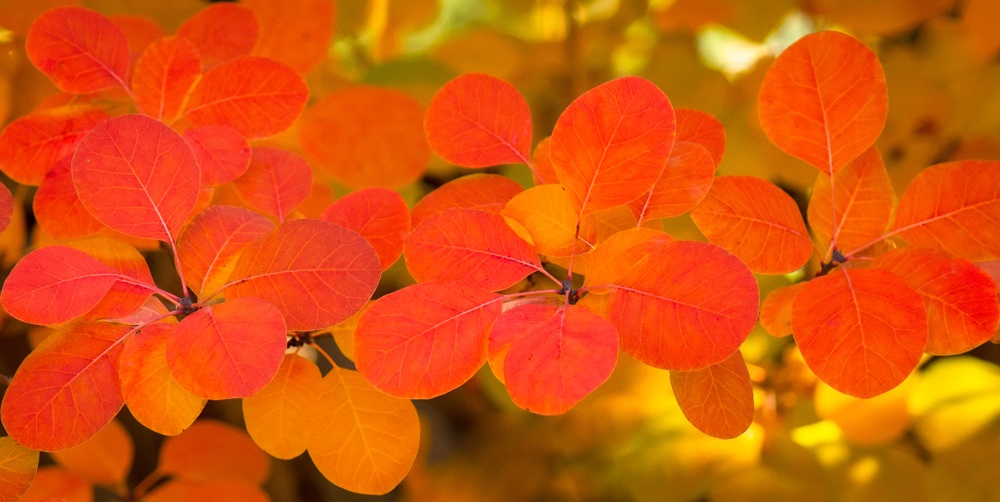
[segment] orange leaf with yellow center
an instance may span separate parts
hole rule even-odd
[[[370,187],[353,192],[336,201],[323,211],[321,219],[334,223],[355,231],[367,240],[378,254],[383,270],[388,269],[402,255],[403,243],[410,230],[410,212],[404,200],[397,192],[379,187]]]
[[[128,43],[124,34],[110,19],[92,10],[75,7],[62,7],[47,11],[34,20],[27,34],[25,49],[29,59],[40,71],[50,77],[57,87],[66,92],[78,94],[90,93],[119,85],[123,88],[129,88],[125,80],[128,71],[129,59]]]
[[[117,420],[113,420],[87,441],[72,448],[51,453],[52,457],[63,467],[95,484],[113,486],[124,483],[132,464],[134,452],[134,446],[131,438],[123,426]]]
[[[177,35],[190,41],[199,53],[205,66],[211,67],[250,53],[258,39],[258,22],[253,12],[245,6],[234,4],[210,4],[186,20],[177,30]]]
[[[270,461],[267,455],[259,449],[245,432],[232,426],[215,420],[204,419],[196,422],[180,435],[166,438],[160,449],[158,472],[170,475],[176,480],[191,481],[208,484],[223,481],[241,481],[256,484],[262,483],[267,477],[270,466]]]
[[[170,121],[179,113],[192,86],[201,75],[201,63],[198,50],[189,40],[182,37],[168,37],[156,41],[147,47],[137,62],[132,77],[132,87],[138,109],[157,120]]]
[[[45,178],[47,173],[62,159],[72,155],[81,139],[96,126],[110,117],[106,112],[90,105],[71,105],[62,107],[40,111],[18,118],[6,125],[0,135],[0,170],[19,183],[29,185],[40,185]]]
[[[307,419],[306,410],[316,397],[313,393],[320,383],[321,375],[316,364],[295,354],[286,354],[273,379],[255,395],[243,399],[243,412],[247,430],[255,443],[268,453],[277,458],[288,459],[298,456],[306,450],[309,442],[308,434],[303,426]]]
[[[726,360],[708,367],[686,372],[670,371],[670,382],[677,402],[685,416],[696,428],[711,436],[722,439],[732,439],[746,431],[752,422],[754,413],[753,392],[748,370],[741,353],[737,351]]]
[[[414,205],[411,213],[412,227],[416,227],[426,218],[440,211],[453,208],[463,208],[474,209],[495,214],[499,214],[510,199],[524,190],[520,185],[508,177],[495,174],[472,174],[448,182],[429,193]]]
[[[715,165],[709,152],[702,145],[685,141],[678,141],[675,146],[661,176],[647,193],[629,203],[629,207],[639,221],[662,218],[670,218],[686,213],[698,205],[708,193],[713,183],[715,175]]]
[[[0,499],[4,502],[12,502],[18,500],[27,491],[38,471],[39,452],[19,445],[9,437],[4,436],[0,438]]]

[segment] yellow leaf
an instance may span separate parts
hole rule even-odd
[[[261,448],[273,456],[283,459],[289,459],[300,455],[308,445],[308,437],[302,425],[306,418],[305,410],[314,398],[312,392],[319,384],[322,377],[316,365],[303,357],[293,354],[286,354],[276,374],[271,382],[256,394],[243,400],[243,411],[248,433]]]

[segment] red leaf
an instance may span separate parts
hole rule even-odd
[[[423,111],[419,103],[411,97],[395,89],[358,86],[339,90],[322,98],[304,113],[299,130],[299,138],[307,157],[319,168],[350,188],[373,186],[397,188],[415,181],[424,172],[430,159],[430,151],[422,131]]]
[[[292,220],[284,223],[271,233],[250,245],[239,258],[225,293],[229,298],[258,297],[277,307],[284,317],[289,330],[300,331],[319,329],[335,325],[361,309],[370,298],[378,283],[381,273],[381,266],[375,250],[358,234],[342,227],[320,220]]]
[[[359,372],[376,388],[391,395],[410,398],[431,398],[453,390],[471,378],[482,366],[486,359],[485,335],[494,319],[500,314],[501,296],[457,283],[430,282],[413,285],[389,294],[377,300],[363,312],[355,332],[355,360]]]
[[[157,120],[141,115],[125,115],[104,121],[92,130],[80,143],[72,162],[73,179],[83,205],[106,226],[130,236],[171,242],[187,219],[198,197],[200,175],[198,166],[190,149],[179,134]]]
[[[708,150],[696,143],[678,141],[675,146],[661,176],[649,192],[637,199],[629,203],[629,207],[640,222],[652,219],[676,217],[691,210],[703,200],[712,186],[715,175],[715,164]]]
[[[761,124],[768,138],[785,152],[801,159],[831,175],[870,147],[882,131],[886,120],[888,105],[886,79],[875,53],[864,44],[848,35],[833,31],[824,31],[804,36],[779,55],[765,76],[761,86],[758,111]]]
[[[688,372],[671,371],[670,380],[674,395],[685,417],[697,428],[706,434],[721,439],[732,439],[746,431],[752,422],[754,413],[753,391],[747,368],[741,353],[738,351],[723,362],[701,369]]]
[[[719,176],[702,203],[691,212],[691,216],[697,226],[710,241],[728,250],[744,261],[753,272],[763,274],[781,274],[791,272],[803,266],[812,255],[812,244],[797,206],[789,195],[767,180],[749,176]]]
[[[713,116],[700,110],[679,108],[675,110],[677,123],[677,142],[683,141],[697,143],[706,149],[710,154],[715,166],[719,166],[724,153],[726,140],[725,131],[722,124]]]
[[[900,276],[921,296],[927,316],[928,338],[924,352],[936,355],[949,355],[967,352],[991,339],[1000,324],[1000,306],[997,286],[990,276],[968,261],[954,258],[943,252],[925,248],[908,247],[890,251],[877,257],[871,266],[887,270]]]
[[[792,285],[778,288],[770,292],[762,303],[761,307],[760,320],[761,327],[769,334],[775,337],[784,337],[792,334],[792,309],[795,299],[805,286],[805,281]]]
[[[198,51],[194,45],[185,38],[173,36],[157,40],[147,47],[137,62],[133,73],[132,86],[138,108],[146,114],[162,121],[171,121],[179,113],[192,86],[201,74],[201,64]]]
[[[0,169],[18,183],[36,186],[42,182],[48,172],[58,161],[71,155],[75,150],[81,139],[99,123],[110,117],[105,112],[89,105],[72,105],[34,113],[17,119],[6,126],[0,134]]]
[[[756,324],[759,294],[755,278],[740,260],[717,246],[707,243],[687,241],[674,241],[656,248],[643,266],[636,266],[612,287],[608,316],[619,332],[622,350],[648,365],[671,370],[694,370],[722,362],[735,352]]]
[[[93,238],[69,243],[68,246],[84,252],[108,266],[119,274],[119,279],[115,282],[101,301],[87,313],[87,319],[97,319],[116,318],[132,314],[141,308],[156,287],[145,259],[134,247],[119,240],[107,238]]]
[[[13,197],[9,189],[0,182],[0,232],[6,229],[10,223],[13,215],[14,207],[14,202]]]
[[[155,21],[147,17],[139,15],[133,15],[122,14],[110,16],[111,21],[125,34],[128,44],[130,55],[130,62],[133,66],[147,47],[155,41],[168,35],[164,29]]]
[[[22,362],[4,396],[0,409],[3,424],[9,435],[20,444],[33,449],[48,451],[65,449],[83,443],[111,421],[124,404],[116,368],[122,340],[131,328],[107,323],[82,323],[70,326],[52,334]]]
[[[224,3],[208,5],[193,16],[187,19],[177,30],[177,35],[190,41],[197,49],[205,66],[210,67],[249,54],[257,41],[258,33],[258,23],[252,11],[245,6]]]
[[[308,197],[312,184],[312,170],[304,159],[289,151],[274,148],[256,147],[252,149],[249,167],[243,175],[233,183],[241,198],[254,208],[268,215],[273,216],[282,222],[291,213],[294,208]]]
[[[383,188],[373,187],[355,191],[336,201],[323,212],[322,219],[355,231],[367,240],[378,253],[383,270],[387,269],[402,255],[403,243],[410,229],[410,213],[403,198],[396,192]]]
[[[29,58],[36,67],[50,78],[63,91],[79,94],[90,93],[119,85],[123,88],[129,88],[124,80],[128,70],[129,58],[128,42],[123,32],[107,17],[91,10],[75,7],[63,7],[50,10],[39,16],[28,31],[25,48]]]
[[[578,305],[556,306],[540,303],[519,306],[505,312],[497,318],[490,333],[489,342],[491,353],[506,350],[503,367],[504,381],[512,399],[518,406],[538,414],[551,415],[564,413],[605,381],[611,374],[617,362],[618,348],[617,331],[607,320]]]
[[[317,397],[314,393],[322,378],[319,369],[312,361],[294,354],[286,354],[273,380],[258,393],[243,400],[243,412],[247,430],[256,444],[273,456],[284,459],[291,459],[303,453],[308,446],[308,433],[303,425],[309,418],[306,414],[306,410]]]
[[[260,27],[259,34],[253,53],[280,61],[292,67],[302,74],[306,74],[327,57],[334,29],[335,11],[335,3],[328,0],[302,0],[295,2],[274,2],[270,0],[242,0],[241,4],[253,11]]]
[[[529,163],[532,134],[531,113],[526,100],[513,85],[503,80],[484,74],[473,73],[462,75],[446,83],[435,95],[428,108],[424,123],[424,130],[431,149],[446,161],[465,167],[486,167],[500,164]]]
[[[16,444],[10,437],[4,436],[0,438],[0,500],[7,502],[12,502],[20,499],[30,486],[38,470],[39,452]]]
[[[895,223],[891,233],[897,234],[911,244],[941,249],[961,258],[973,261],[986,261],[1000,259],[1000,161],[958,161],[931,166],[920,172],[901,197]]]
[[[560,182],[566,187],[579,214],[583,215],[630,202],[649,190],[660,176],[673,147],[676,131],[675,114],[669,100],[654,84],[640,77],[624,77],[606,83],[588,91],[572,102],[559,118],[553,130],[550,149],[551,160]]]
[[[230,125],[250,139],[257,139],[274,135],[287,129],[302,111],[308,96],[308,90],[301,76],[292,69],[279,62],[254,56],[245,56],[217,66],[205,72],[195,89],[185,114],[195,126]]]
[[[499,214],[509,200],[524,190],[521,185],[507,177],[495,174],[473,174],[450,181],[430,192],[414,205],[411,216],[412,220],[412,227],[417,227],[423,220],[440,211],[453,208],[463,208],[474,209],[490,213]]]
[[[542,270],[537,254],[531,245],[516,234],[507,224],[502,216],[475,210],[462,208],[438,212],[425,220],[411,232],[403,246],[407,269],[418,282],[437,281],[459,281],[469,286],[492,291],[499,291],[515,284],[533,271]]]
[[[245,248],[274,229],[274,225],[258,214],[246,209],[227,206],[213,206],[198,214],[184,230],[178,239],[177,250],[181,268],[188,286],[192,288],[200,298],[221,288],[231,272],[236,260]]]
[[[105,227],[89,213],[80,200],[75,188],[70,167],[72,158],[67,156],[52,166],[39,187],[33,199],[33,212],[38,225],[48,234],[57,239],[69,239],[93,234]]]
[[[177,325],[174,336],[167,345],[166,356],[171,371],[179,384],[193,394],[210,399],[226,399],[251,396],[264,387],[275,375],[286,349],[286,327],[280,311],[266,302],[255,298],[238,298],[219,304],[205,307],[186,317]]]
[[[48,325],[62,323],[76,318],[88,312],[104,297],[121,275],[110,267],[81,251],[61,246],[50,246],[33,251],[18,261],[7,278],[0,295],[0,302],[7,313],[17,319],[27,323]]]
[[[248,435],[241,430],[227,424],[213,420],[204,419],[196,422],[182,434],[165,439],[160,450],[158,472],[169,475],[176,480],[193,481],[204,483],[211,483],[219,481],[242,481],[258,485],[262,483],[267,477],[270,465],[269,458],[256,446]]]
[[[794,301],[792,315],[793,335],[805,361],[819,378],[840,392],[862,398],[869,398],[888,391],[904,380],[917,365],[927,341],[927,320],[920,296],[900,277],[886,270],[842,268],[840,272],[810,280]]]
[[[242,133],[232,127],[224,125],[213,125],[193,128],[184,131],[183,137],[193,152],[201,170],[201,185],[206,186],[218,186],[235,180],[246,172],[250,164],[251,151],[249,143]]]

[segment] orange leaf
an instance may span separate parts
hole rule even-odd
[[[807,283],[802,282],[792,285],[778,288],[770,292],[761,305],[760,324],[767,333],[775,337],[784,337],[792,334],[792,307],[795,300]]]
[[[6,185],[0,184],[0,232],[7,228],[11,221],[14,210],[14,202],[12,194]]]
[[[453,390],[471,378],[486,361],[485,335],[494,319],[500,314],[500,296],[458,283],[429,282],[416,284],[381,297],[364,311],[356,329],[354,355],[358,370],[373,386],[390,395],[409,398],[431,398]]]
[[[11,438],[29,448],[48,451],[66,449],[82,443],[90,438],[111,421],[124,404],[116,368],[122,340],[129,331],[127,326],[88,322],[69,326],[53,333],[22,362],[4,396],[0,409],[3,424]]]
[[[114,486],[124,483],[132,464],[134,449],[133,441],[125,429],[117,420],[113,420],[95,435],[85,442],[72,448],[51,453],[52,457],[66,469],[97,485]]]
[[[75,7],[63,7],[50,10],[40,15],[33,23],[28,31],[25,49],[30,60],[40,71],[50,77],[55,85],[64,91],[79,94],[90,93],[119,85],[123,88],[129,88],[124,79],[128,71],[129,57],[128,42],[123,32],[107,17],[91,10]]]
[[[536,146],[532,158],[532,165],[534,168],[534,180],[537,185],[552,183],[558,183],[558,177],[553,167],[550,154],[551,135],[539,141]]]
[[[166,438],[160,450],[158,472],[171,475],[177,480],[211,483],[221,481],[242,481],[259,485],[266,479],[270,466],[269,458],[263,453],[243,431],[224,423],[213,420],[203,419],[196,422],[180,435]]]
[[[896,220],[891,233],[897,234],[911,244],[941,249],[961,258],[974,261],[986,261],[1000,259],[1000,161],[958,161],[931,166],[920,172],[901,197]]]
[[[274,2],[270,0],[242,0],[241,4],[253,11],[259,23],[259,34],[253,53],[280,61],[292,67],[302,74],[306,74],[327,57],[334,29],[335,9],[336,2],[328,0],[302,0],[295,2]]]
[[[308,90],[301,76],[288,66],[273,60],[252,56],[245,56],[217,66],[207,71],[196,86],[185,114],[195,126],[216,125],[230,125],[250,139],[258,139],[274,135],[287,129],[302,111],[308,96]]]
[[[258,393],[243,400],[243,410],[247,431],[256,443],[265,451],[273,456],[283,459],[291,459],[303,453],[308,445],[308,436],[303,425],[307,421],[306,409],[317,396],[313,393],[320,384],[321,376],[319,369],[313,362],[294,354],[286,354],[273,380]]]
[[[188,129],[183,133],[183,137],[191,149],[201,169],[201,185],[206,186],[218,186],[235,180],[244,174],[250,165],[251,151],[250,146],[244,135],[234,128],[226,125],[212,125]]]
[[[171,436],[179,434],[189,427],[200,414],[206,403],[205,399],[192,394],[179,384],[170,371],[167,361],[167,345],[175,336],[176,324],[158,323],[145,326],[127,339],[124,345],[119,364],[122,394],[132,416],[144,426],[160,434]]]
[[[172,242],[191,212],[198,196],[200,176],[198,166],[190,149],[179,134],[157,120],[141,115],[125,115],[106,120],[94,128],[80,143],[72,163],[72,174],[77,191],[83,204],[94,217],[109,227],[130,236]]]
[[[502,216],[470,209],[459,208],[438,212],[428,218],[412,231],[404,244],[404,253],[407,269],[418,282],[437,281],[459,281],[469,286],[492,291],[499,291],[515,284],[533,271],[542,270],[537,254],[531,245],[516,234],[507,224]]]
[[[670,382],[677,402],[688,421],[705,434],[722,439],[732,439],[746,431],[752,422],[754,413],[753,392],[748,370],[741,353],[738,351],[723,362],[704,368],[687,372],[670,371]]]
[[[374,291],[381,275],[381,268],[377,253],[359,234],[322,220],[292,220],[284,223],[268,235],[251,244],[241,255],[225,289],[229,298],[258,297],[277,307],[282,314],[289,330],[301,331],[325,328],[344,320],[364,306]]]
[[[138,109],[152,117],[162,121],[170,121],[179,113],[192,86],[201,75],[201,65],[198,49],[187,39],[175,36],[158,40],[149,45],[138,60],[132,75],[132,87]]]
[[[446,83],[435,95],[428,108],[424,122],[424,130],[431,149],[445,160],[457,165],[476,168],[504,164],[527,164],[531,149],[532,127],[531,113],[526,100],[512,84],[487,74],[472,73],[459,76]]]
[[[836,31],[823,31],[802,37],[778,56],[765,76],[761,86],[758,111],[760,122],[768,138],[785,152],[801,159],[828,174],[832,174],[869,148],[880,134],[886,122],[888,104],[886,80],[875,53],[864,44],[851,36]]]
[[[308,197],[312,184],[312,171],[306,161],[296,154],[285,150],[255,146],[252,150],[249,167],[243,175],[233,183],[241,198],[254,208],[281,221],[285,219],[297,205]]]
[[[31,486],[18,501],[23,502],[51,502],[55,501],[88,502],[93,501],[93,488],[90,483],[69,471],[53,466],[39,468]]]
[[[29,185],[40,185],[47,173],[61,159],[72,155],[82,138],[98,124],[110,117],[104,111],[88,105],[73,105],[29,114],[13,121],[0,132],[0,169],[18,183]]]
[[[89,213],[80,200],[73,182],[71,170],[71,157],[67,156],[56,162],[48,172],[35,194],[32,204],[35,218],[39,226],[48,234],[57,239],[69,239],[93,234],[106,227]]]
[[[877,257],[871,266],[892,272],[903,278],[921,297],[927,315],[928,339],[923,351],[935,355],[952,355],[966,352],[991,339],[1000,324],[1000,304],[998,300],[998,288],[990,276],[968,261],[954,258],[946,253],[932,249],[907,247],[890,251]]]
[[[245,6],[233,4],[210,4],[185,21],[177,30],[177,35],[190,41],[196,48],[202,59],[202,63],[208,68],[250,53],[258,39],[258,24],[253,12]]]
[[[68,246],[84,252],[118,272],[120,277],[112,286],[101,301],[87,313],[87,318],[94,319],[116,318],[131,314],[139,309],[146,301],[156,287],[145,259],[134,247],[116,239],[104,238],[93,238],[69,243]]]
[[[664,93],[651,82],[640,77],[624,77],[603,84],[588,91],[572,102],[559,118],[553,130],[550,149],[551,161],[560,183],[566,187],[575,208],[582,215],[630,202],[649,190],[660,176],[673,147],[676,130],[675,116],[672,105]]]
[[[167,36],[166,31],[155,21],[147,17],[136,15],[121,14],[108,17],[125,35],[127,39],[130,55],[130,62],[133,66],[147,47],[155,41],[159,39]]]
[[[112,268],[81,251],[61,246],[49,246],[29,253],[16,264],[7,279],[0,294],[0,302],[7,313],[18,320],[34,324],[57,324],[72,320],[88,312],[105,296],[121,275]]]
[[[302,147],[308,158],[319,168],[350,188],[373,186],[397,188],[417,180],[425,170],[430,159],[430,151],[422,131],[423,111],[417,101],[398,90],[363,86],[357,86],[336,91],[322,98],[303,114],[299,135]]]
[[[691,142],[699,144],[708,151],[716,166],[720,165],[725,149],[726,138],[723,126],[714,116],[700,110],[679,108],[675,110],[677,123],[677,142]]]
[[[666,245],[674,240],[671,236],[661,231],[641,227],[637,227],[616,233],[598,245],[592,252],[585,256],[587,273],[585,277],[585,286],[589,288],[600,287],[616,282],[627,274],[634,268],[643,264],[642,259],[653,253],[658,246]]]
[[[537,252],[549,256],[561,257],[585,253],[592,249],[597,237],[591,225],[586,233],[582,227],[577,237],[577,229],[578,217],[571,200],[561,184],[547,184],[530,188],[514,196],[503,209],[501,214],[516,221],[524,227],[530,235]]]
[[[321,219],[334,223],[357,232],[371,244],[378,254],[383,271],[387,269],[402,255],[403,243],[410,230],[410,213],[403,198],[396,192],[381,187],[372,187],[355,191],[336,201],[323,212]]]
[[[814,184],[808,211],[809,224],[824,249],[830,244],[831,237],[835,235],[837,249],[843,251],[853,250],[882,236],[890,224],[896,199],[889,177],[878,151],[874,147],[867,150],[831,177],[821,175]]]
[[[266,302],[255,298],[237,298],[223,303],[204,307],[183,319],[176,327],[174,336],[167,346],[167,363],[178,383],[193,394],[210,399],[226,399],[251,396],[272,380],[280,364],[286,347],[286,329],[280,311]]]
[[[39,452],[19,445],[9,437],[3,435],[0,439],[0,502],[14,502],[20,499],[22,494],[26,492],[34,479],[38,470]]]
[[[177,244],[177,251],[182,272],[187,283],[201,298],[206,294],[213,293],[223,285],[237,259],[245,248],[274,229],[274,225],[263,217],[247,209],[228,206],[212,206],[195,216],[181,234]]]
[[[155,489],[141,498],[145,502],[209,501],[215,501],[230,500],[244,502],[270,502],[271,498],[255,483],[251,483],[240,480],[224,480],[200,483],[185,479],[180,480],[172,479],[162,484],[158,484]]]
[[[816,278],[808,282],[793,303],[792,319],[793,335],[806,363],[820,379],[839,391],[856,397],[867,398],[886,392],[902,382],[917,366],[927,341],[927,319],[920,296],[900,277],[886,270],[841,268],[841,272]]]
[[[458,208],[476,209],[490,213],[499,214],[510,199],[524,190],[521,185],[509,178],[495,174],[473,174],[458,178],[442,185],[426,195],[414,205],[411,216],[413,229],[418,226],[426,218],[445,209]]]
[[[678,141],[675,146],[661,176],[649,192],[629,203],[629,207],[639,221],[654,219],[675,217],[690,211],[704,199],[712,186],[715,176],[715,165],[710,153],[700,144],[683,141]]]
[[[318,469],[328,480],[341,487],[357,493],[378,495],[387,493],[399,484],[409,471],[415,459],[420,440],[420,424],[415,408],[409,400],[389,396],[373,388],[356,372],[334,367],[313,390],[313,398],[306,414],[310,419],[305,425],[309,435],[309,455]]]
[[[489,335],[490,353],[506,350],[503,366],[504,381],[512,399],[518,406],[538,414],[551,415],[564,413],[608,379],[616,365],[618,352],[618,338],[616,329],[605,319],[594,314],[584,307],[576,305],[557,306],[541,303],[529,303],[506,311],[497,318]]]
[[[691,212],[691,216],[697,226],[710,241],[728,250],[744,261],[753,272],[763,274],[782,274],[791,272],[803,266],[809,259],[812,253],[812,244],[797,206],[789,195],[767,180],[749,176],[726,176],[717,178],[703,202]]]
[[[657,248],[644,266],[634,268],[612,287],[608,316],[619,332],[622,350],[648,365],[671,370],[694,370],[722,362],[735,352],[756,324],[759,294],[755,278],[741,261],[721,248],[708,243],[685,241],[675,241]]]

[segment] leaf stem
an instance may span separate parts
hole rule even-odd
[[[175,240],[171,234],[169,242],[175,266],[181,285],[183,293],[183,298],[190,300],[189,289],[184,276],[183,270],[180,263]]]
[[[310,345],[313,348],[327,360],[333,368],[339,367],[334,360],[322,347],[314,343]]]
[[[149,475],[136,485],[132,492],[131,500],[138,500],[144,497],[149,490],[158,482],[165,477],[166,474],[159,471],[152,471]]]

